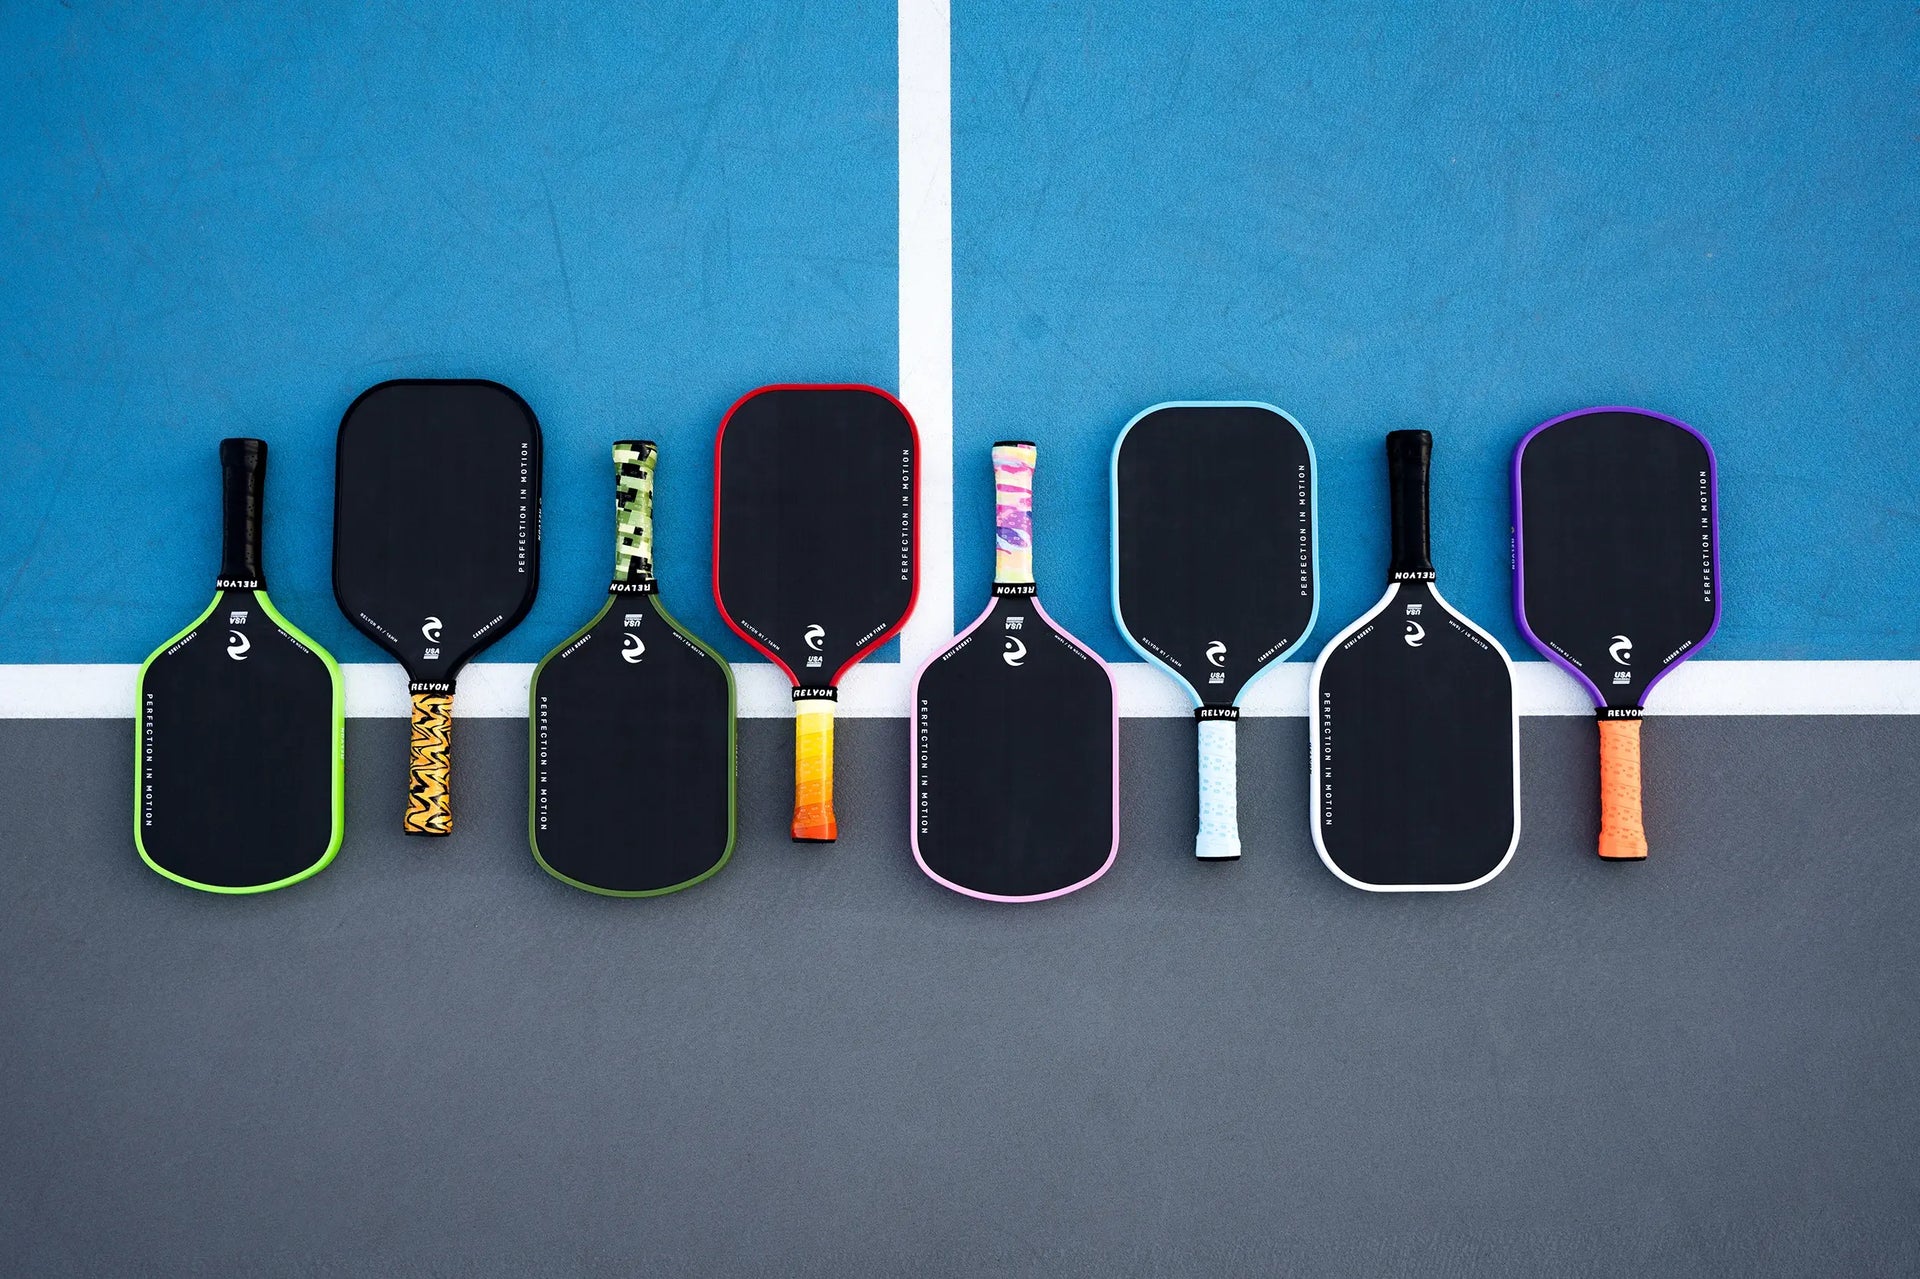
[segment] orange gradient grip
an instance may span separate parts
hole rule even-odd
[[[1647,858],[1648,849],[1642,823],[1642,797],[1640,755],[1640,719],[1599,720],[1601,824],[1598,851],[1600,857],[1611,860],[1634,860]]]
[[[838,836],[832,804],[834,702],[826,699],[809,699],[796,702],[795,801],[791,832],[794,841],[831,842]]]

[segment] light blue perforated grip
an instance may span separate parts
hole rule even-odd
[[[1201,859],[1217,860],[1238,858],[1242,853],[1237,824],[1236,720],[1232,718],[1201,718],[1198,722],[1198,804],[1199,828],[1196,843],[1196,856]]]

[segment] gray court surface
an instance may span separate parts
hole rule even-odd
[[[743,725],[743,845],[720,877],[672,899],[601,900],[549,880],[526,854],[524,723],[473,720],[456,725],[456,836],[434,843],[401,837],[404,724],[351,722],[349,839],[336,865],[312,882],[258,899],[222,899],[171,886],[140,866],[130,845],[129,722],[0,723],[6,889],[0,903],[0,1265],[5,1274],[1580,1275],[1912,1274],[1920,1270],[1920,807],[1914,800],[1920,719],[1652,719],[1646,729],[1652,862],[1620,868],[1594,860],[1593,725],[1569,719],[1525,721],[1525,836],[1513,866],[1488,888],[1461,896],[1377,897],[1342,887],[1314,858],[1305,822],[1303,720],[1248,721],[1242,729],[1243,862],[1193,862],[1192,726],[1183,720],[1125,721],[1123,852],[1106,880],[1063,902],[1008,909],[956,897],[921,877],[905,849],[905,724],[850,720],[839,727],[841,844],[799,849],[785,840],[790,724]],[[647,792],[620,801],[644,822]]]

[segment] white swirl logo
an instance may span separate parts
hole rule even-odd
[[[1205,652],[1206,658],[1211,665],[1217,668],[1223,666],[1226,653],[1226,647],[1223,641],[1215,640],[1209,644]]]
[[[250,642],[244,634],[237,630],[230,630],[230,642],[226,651],[230,658],[237,661],[245,660],[250,650]]]
[[[804,638],[808,647],[816,652],[821,650],[824,639],[824,628],[818,624],[811,624],[804,633]]]
[[[1411,647],[1419,647],[1424,641],[1426,633],[1420,624],[1409,620],[1404,638],[1407,645]]]
[[[629,633],[624,636],[621,657],[629,664],[636,664],[641,660],[645,650],[644,642],[638,634]]]
[[[1616,635],[1608,650],[1609,654],[1616,664],[1624,666],[1631,663],[1632,643],[1628,636],[1622,635]]]
[[[1023,663],[1027,655],[1027,650],[1022,641],[1013,637],[1008,637],[1005,642],[1005,648],[1003,654],[1003,660],[1011,667],[1017,667]]]
[[[440,642],[442,622],[437,616],[428,616],[421,628],[421,632],[428,642],[436,644]]]

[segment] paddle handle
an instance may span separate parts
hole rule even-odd
[[[411,692],[411,735],[408,798],[403,830],[410,835],[443,836],[451,834],[452,816],[450,793],[450,741],[452,718],[452,692]]]
[[[1196,843],[1196,857],[1207,860],[1236,859],[1242,854],[1237,822],[1237,724],[1233,718],[1201,718],[1198,722],[1198,804],[1199,828]]]
[[[1038,451],[1032,442],[1003,441],[992,445],[992,458],[995,486],[995,585],[1032,585],[1034,581],[1032,535],[1033,480]]]
[[[1642,860],[1649,855],[1642,822],[1642,787],[1640,761],[1640,719],[1599,719],[1601,826],[1598,848],[1599,857],[1610,860]]]
[[[1429,537],[1429,480],[1432,438],[1426,430],[1402,430],[1390,432],[1386,439],[1390,490],[1391,546],[1390,581],[1431,580],[1434,576]]]
[[[220,577],[221,583],[251,583],[246,589],[264,589],[261,570],[263,533],[263,512],[267,457],[267,442],[254,438],[230,438],[222,440],[219,447],[223,485],[223,544]]]
[[[619,441],[612,448],[616,474],[616,544],[613,580],[617,583],[651,584],[654,580],[653,525],[652,512],[657,446],[651,441]]]
[[[808,697],[796,701],[795,769],[794,776],[795,795],[791,834],[795,842],[834,842],[837,837],[837,825],[833,809],[833,769],[834,701],[830,698]]]

